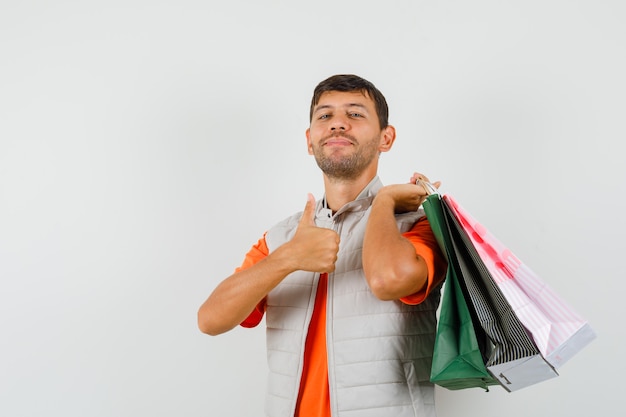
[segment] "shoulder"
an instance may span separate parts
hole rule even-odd
[[[302,212],[298,212],[284,219],[273,226],[267,231],[265,238],[268,249],[271,251],[275,249],[292,238],[296,230],[302,215]]]
[[[395,216],[398,226],[401,232],[406,232],[410,230],[417,224],[419,220],[425,218],[425,213],[421,207],[417,211],[399,214]]]

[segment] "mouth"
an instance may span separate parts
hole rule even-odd
[[[327,138],[322,142],[322,146],[348,146],[353,145],[354,141],[350,138],[346,136],[340,135],[334,135],[332,136]]]

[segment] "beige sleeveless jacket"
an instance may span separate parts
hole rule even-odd
[[[326,327],[331,409],[332,417],[379,417],[383,416],[404,417],[435,417],[434,389],[429,379],[436,323],[436,311],[439,300],[439,289],[435,290],[421,305],[411,306],[398,301],[381,301],[372,294],[363,274],[361,257],[363,237],[373,198],[382,185],[376,177],[364,190],[359,197],[333,214],[319,200],[316,211],[316,224],[320,227],[332,228],[340,234],[340,249],[335,271],[328,276],[327,321]],[[303,354],[308,327],[312,314],[319,277],[317,273],[298,271],[288,276],[268,295],[266,315],[269,375],[266,402],[266,415],[270,417],[293,417],[295,410],[303,364]],[[266,241],[270,252],[291,239],[302,215],[298,213],[270,229],[266,235]],[[424,212],[420,211],[397,216],[397,223],[401,232],[408,231]]]

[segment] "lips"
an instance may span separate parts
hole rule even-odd
[[[328,139],[324,144],[324,145],[329,146],[346,146],[351,145],[351,142],[345,139]]]
[[[354,141],[352,139],[342,135],[334,135],[322,141],[322,145],[335,146],[347,146],[352,145]]]

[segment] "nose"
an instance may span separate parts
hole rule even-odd
[[[348,129],[349,125],[349,124],[346,118],[341,116],[338,116],[334,117],[330,126],[330,130],[334,132],[335,131],[344,131]]]

